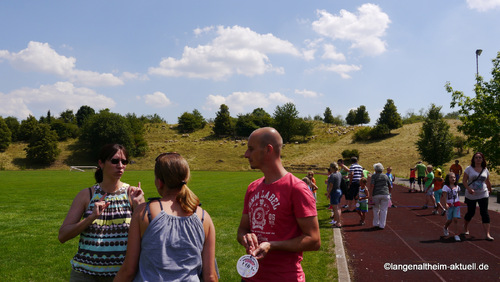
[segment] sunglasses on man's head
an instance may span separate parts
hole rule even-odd
[[[130,162],[126,159],[122,159],[114,158],[110,160],[111,163],[115,165],[119,163],[121,160],[121,163],[124,165],[126,165]]]
[[[179,153],[175,152],[165,152],[167,153],[162,153],[158,155],[155,159],[155,161],[157,161],[164,156],[169,155],[180,155]]]

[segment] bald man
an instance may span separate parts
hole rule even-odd
[[[280,134],[273,128],[266,127],[255,130],[248,139],[248,148],[245,155],[253,169],[260,169],[265,176],[249,184],[245,197],[243,212],[237,235],[238,242],[245,247],[247,253],[259,259],[259,269],[255,277],[244,279],[244,281],[306,281],[301,265],[303,251],[317,251],[320,247],[320,235],[315,200],[312,193],[304,182],[285,170],[281,162],[281,151],[283,144]]]

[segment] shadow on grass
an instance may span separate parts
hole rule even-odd
[[[71,154],[62,162],[65,164],[69,166],[74,165],[96,165],[96,159],[95,161],[96,156],[92,156],[94,155],[90,150],[86,149],[80,144],[77,141],[76,143],[69,145],[68,148],[71,152]]]
[[[376,144],[376,143],[384,141],[390,139],[399,135],[401,133],[389,133],[383,138],[374,139],[368,140],[355,140],[353,139],[352,143],[368,145],[371,144]]]

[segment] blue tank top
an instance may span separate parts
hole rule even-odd
[[[196,214],[185,217],[180,217],[167,214],[163,209],[160,201],[161,212],[152,220],[144,233],[141,242],[141,252],[139,260],[139,267],[134,281],[200,281],[199,275],[202,273],[202,259],[201,255],[203,248],[205,237],[203,223]],[[149,202],[147,205],[146,210],[149,216]]]

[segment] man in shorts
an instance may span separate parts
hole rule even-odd
[[[415,168],[417,171],[417,184],[418,182],[420,192],[423,192],[424,179],[426,176],[426,166],[421,162],[423,161],[418,161]]]

